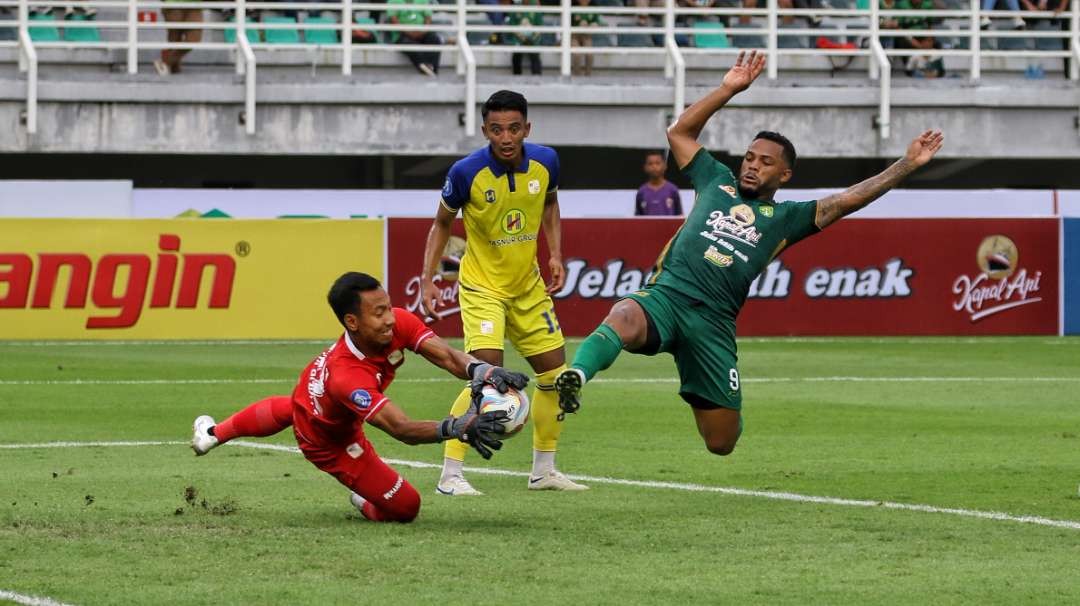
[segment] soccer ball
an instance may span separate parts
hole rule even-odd
[[[480,414],[495,411],[505,411],[509,418],[502,422],[506,431],[500,438],[506,438],[517,434],[528,420],[530,412],[530,404],[527,395],[511,387],[505,394],[500,392],[494,387],[486,384],[482,389],[482,395],[479,407]]]

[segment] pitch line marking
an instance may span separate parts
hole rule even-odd
[[[28,606],[71,606],[47,597],[32,596],[4,590],[0,590],[0,601],[9,601]]]
[[[981,519],[1031,524],[1042,526],[1080,530],[1080,521],[1060,520],[1037,516],[1017,515],[1000,512],[941,507],[929,505],[809,495],[788,492],[744,489],[687,483],[636,480],[572,474],[566,474],[572,479],[591,483],[678,491],[714,493],[735,496],[753,497],[793,502],[868,508],[880,508],[925,513],[943,514]],[[103,442],[58,442],[11,444],[0,444],[0,449],[25,449],[105,446],[188,445],[182,441],[159,441]],[[240,440],[231,442],[227,445],[254,449],[293,453],[300,453],[298,447],[269,443],[257,443]],[[500,469],[465,467],[471,473],[508,477],[528,477],[530,473]],[[397,459],[384,459],[388,464],[420,469],[441,469],[441,464]]]
[[[741,379],[743,383],[832,383],[836,382],[891,383],[957,382],[998,383],[1026,382],[1049,383],[1065,383],[1080,382],[1080,376],[1072,377],[879,377],[853,376],[826,376],[822,377],[754,377]],[[0,386],[79,385],[219,385],[242,384],[296,384],[297,378],[256,378],[252,379],[81,379],[59,380],[0,380]],[[588,382],[603,384],[638,383],[679,383],[676,377],[638,378],[621,379],[598,378]],[[436,377],[432,378],[412,378],[396,379],[396,383],[429,383],[464,382],[456,377]]]
[[[739,343],[778,344],[859,344],[863,343],[880,344],[944,344],[948,345],[967,344],[988,345],[1026,341],[1043,345],[1080,345],[1080,339],[1073,337],[1046,337],[1032,336],[928,336],[924,337],[743,337],[738,339]],[[328,346],[334,342],[333,338],[321,339],[286,339],[186,340],[0,340],[0,347],[56,347],[109,346],[219,346],[314,345]],[[575,343],[582,341],[584,337],[566,339]]]

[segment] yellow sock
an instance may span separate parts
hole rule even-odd
[[[460,440],[450,439],[444,442],[444,457],[460,461],[464,461],[469,446]],[[450,411],[450,414],[457,417],[465,413],[469,408],[471,401],[471,390],[467,385],[458,396],[454,402]]]
[[[557,417],[561,411],[558,405],[558,398],[554,388],[555,377],[566,368],[565,364],[554,369],[536,375],[535,379],[536,383],[531,398],[531,417],[533,425],[533,446],[535,450],[552,452],[557,449],[557,442],[562,430],[562,423],[558,421]]]

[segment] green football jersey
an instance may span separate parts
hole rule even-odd
[[[702,303],[720,319],[733,323],[748,294],[752,282],[783,249],[818,231],[815,223],[816,201],[798,202],[744,200],[739,193],[736,178],[726,166],[712,157],[706,149],[701,148],[684,170],[694,185],[697,199],[686,221],[661,253],[650,283],[669,288]]]

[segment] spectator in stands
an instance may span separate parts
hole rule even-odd
[[[390,23],[394,24],[415,25],[429,25],[432,21],[432,10],[425,8],[414,8],[429,5],[431,0],[387,0],[387,13]],[[403,51],[419,72],[434,78],[439,71],[440,51],[427,52]],[[437,33],[430,31],[405,31],[391,33],[391,43],[436,45],[441,44],[441,39]]]
[[[981,10],[986,11],[995,10],[995,6],[1000,0],[982,0]],[[1019,0],[1004,0],[1008,10],[1018,12],[1020,11]],[[1024,29],[1026,25],[1023,19],[1018,15],[1012,18],[1013,29]],[[991,20],[989,16],[984,16],[981,21],[980,25],[982,29],[988,29],[991,24]]]
[[[184,56],[190,52],[192,48],[180,48],[178,49],[163,49],[159,59],[154,60],[154,66],[158,73],[163,76],[181,72],[180,64]],[[162,8],[162,13],[166,22],[191,23],[203,23],[203,9],[183,8]],[[172,42],[180,42],[189,44],[201,42],[202,37],[202,28],[186,28],[182,29],[170,28],[167,31],[167,41]],[[185,0],[163,0],[167,3]]]
[[[1050,11],[1054,13],[1054,18],[1039,18],[1032,20],[1037,29],[1039,24],[1044,23],[1049,25],[1051,30],[1059,28],[1065,32],[1071,31],[1068,18],[1056,18],[1069,9],[1069,0],[1019,0],[1026,11],[1036,11],[1045,12]],[[1064,57],[1064,75],[1068,79],[1069,63],[1069,57]],[[1037,64],[1037,73],[1042,74],[1042,68],[1041,64]],[[1057,48],[1067,48],[1067,46],[1063,45]],[[1062,41],[1058,41],[1059,46]]]
[[[945,76],[942,58],[928,55],[912,55],[905,61],[905,71],[909,76],[934,78]],[[881,16],[878,26],[883,29],[902,30],[930,30],[930,20],[928,16],[895,17]],[[931,51],[941,47],[936,38],[928,36],[891,36],[893,47],[900,49],[914,49]],[[909,10],[926,11],[935,9],[934,0],[880,0],[880,9],[885,10]]]
[[[603,23],[599,14],[592,12],[572,13],[571,24],[575,27],[600,27]],[[588,54],[573,55],[572,73],[576,75],[591,75],[594,59],[593,54]],[[592,34],[576,33],[571,36],[571,46],[584,47],[593,47]],[[591,0],[574,0],[574,6],[586,7],[590,5]]]
[[[512,70],[514,75],[522,74],[523,60],[527,57],[530,63],[530,74],[535,75],[541,75],[542,71],[541,57],[539,53],[530,53],[514,52],[512,56]],[[511,12],[507,23],[512,26],[543,26],[543,14],[535,12]],[[507,42],[512,45],[531,46],[538,46],[541,42],[541,35],[538,31],[530,33],[511,33],[506,36]],[[538,0],[513,0],[517,3],[532,6],[539,6]],[[501,0],[505,3],[510,3],[511,0]]]
[[[635,215],[639,216],[650,215],[683,215],[679,191],[677,187],[665,178],[667,165],[664,154],[658,151],[647,153],[645,158],[644,171],[648,179],[638,190],[635,202]]]

